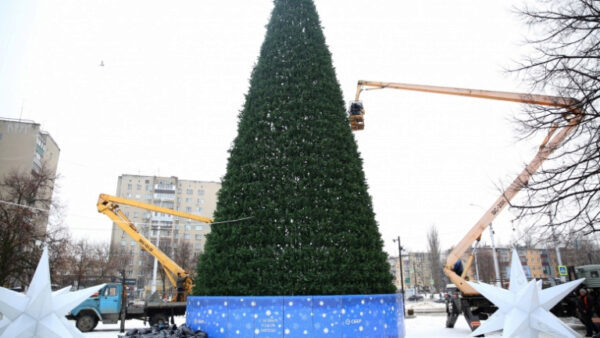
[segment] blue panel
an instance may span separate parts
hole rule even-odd
[[[205,307],[200,310],[201,315],[204,319],[205,325],[201,326],[203,331],[211,332],[210,337],[213,338],[227,337],[228,306],[228,301],[227,297],[206,297]]]
[[[283,337],[283,325],[284,321],[283,312],[283,297],[255,297],[254,301],[256,305],[255,310],[255,330],[261,337],[265,336],[270,337]]]
[[[357,296],[345,296],[342,300],[341,310],[342,320],[342,337],[349,337],[347,338],[360,337],[362,334],[361,330],[363,323],[363,319],[360,315],[362,309],[361,298],[363,297]]]
[[[383,316],[385,322],[384,326],[385,332],[387,337],[405,337],[404,320],[404,316],[402,300],[402,294],[397,294],[395,295],[388,295],[389,298],[383,307],[384,311]]]
[[[341,324],[341,296],[315,296],[312,298],[313,312],[313,337],[337,337],[341,336],[342,329]]]
[[[186,317],[186,324],[194,330],[201,329],[207,332],[210,337],[360,337],[383,337],[387,338],[404,337],[405,333],[402,306],[402,299],[400,294],[382,295],[307,296],[271,297],[188,297]]]
[[[205,326],[205,319],[201,312],[202,309],[206,308],[206,297],[187,297],[186,320],[186,325],[195,331]]]
[[[230,332],[230,337],[252,337],[254,334],[254,310],[255,306],[252,306],[252,297],[229,297],[229,311],[228,332]]]
[[[383,336],[385,333],[385,326],[383,315],[386,298],[382,295],[371,295],[365,298],[364,329],[365,336]]]
[[[286,296],[284,299],[284,329],[285,337],[312,337],[313,328],[312,323],[312,300],[311,296]]]

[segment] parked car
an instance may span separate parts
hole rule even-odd
[[[421,295],[415,294],[417,295],[413,295],[409,297],[408,298],[409,301],[415,301],[424,300],[424,296],[422,295]]]

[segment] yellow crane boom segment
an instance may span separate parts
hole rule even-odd
[[[540,146],[538,151],[532,160],[514,180],[510,185],[475,224],[461,241],[455,246],[448,256],[444,268],[444,272],[457,287],[461,290],[464,295],[478,295],[478,293],[466,283],[465,276],[460,276],[452,269],[463,254],[474,242],[479,240],[483,232],[521,189],[526,186],[529,180],[544,162],[576,128],[584,116],[580,102],[573,98],[509,92],[434,86],[401,83],[370,81],[359,80],[357,85],[357,89],[354,103],[359,103],[360,94],[365,90],[380,89],[388,88],[477,98],[506,101],[545,106],[563,108],[569,111],[562,116],[568,122],[559,129],[559,124],[554,124]],[[360,128],[351,128],[355,130],[363,130],[365,121],[361,119],[362,124]],[[364,113],[364,108],[361,117]]]
[[[135,225],[125,214],[120,208],[121,204],[142,209],[166,214],[207,223],[213,223],[212,219],[197,215],[187,213],[154,205],[105,194],[100,194],[97,204],[98,212],[105,214],[107,216],[136,242],[147,252],[157,259],[166,273],[166,275],[170,282],[177,291],[173,297],[172,301],[185,301],[187,295],[191,293],[193,285],[190,274],[158,248],[149,240],[139,232]]]

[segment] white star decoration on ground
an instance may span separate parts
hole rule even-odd
[[[47,337],[51,338],[76,337],[83,337],[82,333],[74,327],[74,322],[70,322],[64,317],[67,313],[103,286],[104,284],[73,292],[69,292],[70,286],[52,293],[51,288],[47,248],[44,248],[43,254],[37,267],[27,293],[23,294],[0,287],[0,312],[3,316],[0,322],[0,338],[27,337]]]
[[[566,283],[550,288],[542,290],[541,283],[534,280],[527,282],[517,251],[513,249],[511,268],[510,285],[508,290],[483,283],[468,282],[472,287],[497,306],[498,310],[476,330],[472,332],[472,336],[503,330],[503,337],[537,338],[541,332],[563,337],[581,337],[574,331],[548,311],[553,307],[584,280],[583,278],[578,280]]]

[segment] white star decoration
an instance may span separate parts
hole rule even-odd
[[[104,284],[73,292],[69,292],[70,286],[52,293],[51,288],[47,248],[44,248],[43,254],[37,267],[27,293],[23,294],[0,287],[0,312],[2,316],[0,323],[0,338],[27,337],[47,337],[51,338],[76,337],[83,337],[82,333],[74,327],[74,322],[70,322],[64,317],[67,313],[103,286]]]
[[[549,311],[553,307],[584,280],[584,278],[542,290],[541,283],[534,280],[527,282],[517,251],[513,249],[511,268],[510,284],[508,290],[496,287],[488,284],[468,282],[472,287],[497,306],[498,310],[476,330],[472,332],[472,336],[503,330],[503,337],[537,338],[541,332],[563,337],[580,337],[580,335],[571,329]]]

